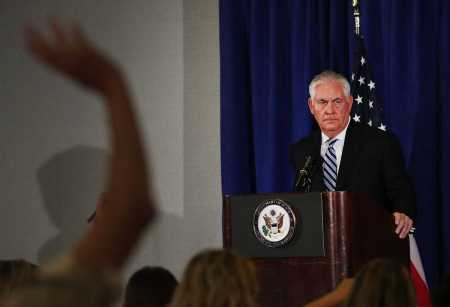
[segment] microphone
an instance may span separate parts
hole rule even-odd
[[[309,192],[311,187],[311,179],[309,173],[310,168],[312,163],[312,158],[311,156],[307,156],[303,168],[297,170],[297,174],[296,179],[294,186],[294,191],[297,192]]]

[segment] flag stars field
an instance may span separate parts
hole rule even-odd
[[[362,56],[361,57],[360,61],[361,65],[362,67],[366,62],[365,58]]]

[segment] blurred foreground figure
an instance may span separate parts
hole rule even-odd
[[[353,278],[344,278],[340,283],[335,289],[323,296],[305,305],[305,307],[339,307],[343,305],[346,301],[352,288],[354,280]]]
[[[4,299],[0,306],[42,307],[63,306],[67,307],[110,306],[117,295],[118,275],[142,234],[155,215],[153,199],[146,172],[147,168],[128,89],[121,71],[105,56],[90,43],[76,26],[70,29],[63,28],[59,22],[54,21],[50,24],[52,39],[47,39],[31,28],[27,28],[26,39],[28,49],[35,58],[69,79],[102,96],[109,121],[112,152],[106,186],[102,201],[102,210],[97,212],[96,221],[66,255],[52,265],[42,269],[39,273],[36,281],[18,292],[12,298]]]
[[[172,299],[176,287],[178,283],[176,279],[172,273],[166,269],[161,267],[143,267],[143,268],[135,272],[130,278],[126,287],[125,294],[125,301],[122,307],[163,307],[168,306]]]
[[[0,296],[9,296],[16,289],[20,287],[25,284],[32,282],[35,278],[38,266],[32,263],[28,262],[24,260],[0,260]]]
[[[353,307],[416,307],[416,298],[411,278],[406,268],[394,260],[390,259],[374,259],[363,267],[356,276],[356,279],[350,278],[344,279],[336,289],[316,300],[307,304],[305,307],[336,307],[340,306]]]
[[[227,250],[212,250],[205,251],[195,256],[189,263],[177,289],[171,307],[254,307],[258,306],[257,301],[258,287],[256,269],[250,260],[246,260]]]
[[[347,302],[347,307],[417,307],[416,298],[414,289],[410,275],[406,268],[394,260],[388,259],[375,259],[363,267],[356,277],[354,282],[353,287]]]

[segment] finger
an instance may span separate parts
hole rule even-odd
[[[35,31],[31,25],[27,25],[25,29],[25,38],[27,49],[39,59],[46,62],[50,60],[54,55],[54,53],[52,49],[47,43],[43,36],[39,32]]]
[[[64,64],[64,60],[57,51],[54,47],[50,46],[48,42],[40,32],[34,30],[31,26],[27,26],[25,30],[26,30],[25,35],[27,48],[30,52],[36,59],[49,66],[58,70],[65,71]]]
[[[409,232],[409,228],[407,224],[405,224],[400,233],[399,237],[403,239],[404,238],[406,237]]]
[[[40,33],[35,30],[32,25],[28,24],[27,24],[24,29],[24,34],[25,40],[27,47],[33,47],[37,42],[42,41],[43,41],[43,39]]]
[[[407,237],[409,233],[411,228],[411,225],[408,221],[405,225],[405,226],[401,234],[401,238],[405,238]]]
[[[407,224],[405,228],[407,229],[405,229],[405,233],[404,237],[407,237],[411,230],[413,223],[411,219],[409,218],[407,218]]]
[[[405,223],[404,222],[400,222],[398,226],[397,227],[396,232],[400,238],[402,238],[405,227]]]
[[[399,225],[397,225],[395,232],[397,234],[400,236],[404,226],[403,227],[403,223],[399,223]]]
[[[49,20],[50,28],[54,38],[55,38],[55,45],[58,46],[65,48],[69,48],[70,46],[70,40],[67,33],[63,30],[63,27],[61,23],[57,18],[54,17]]]
[[[394,216],[395,225],[399,225],[398,224],[401,218],[401,214],[399,213],[395,213],[393,214]]]
[[[405,219],[404,227],[402,231],[401,236],[403,238],[407,237],[411,229],[412,225],[412,220],[408,217],[406,215],[404,221]]]
[[[74,24],[72,27],[72,31],[71,31],[75,42],[78,47],[87,48],[91,49],[91,45],[89,41],[84,34],[81,28],[78,24]]]
[[[404,220],[401,216],[397,216],[396,219],[396,224],[397,226],[395,232],[396,234],[400,234],[400,233],[402,230],[404,226]]]

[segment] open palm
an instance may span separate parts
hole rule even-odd
[[[26,36],[27,47],[35,57],[39,60],[70,78],[89,88],[97,91],[104,92],[113,82],[121,79],[121,75],[117,67],[111,60],[96,49],[85,37],[78,26],[74,26],[70,30],[64,29],[58,21],[54,20],[50,24],[50,29],[53,37],[50,39],[46,38],[31,27],[27,27]]]

